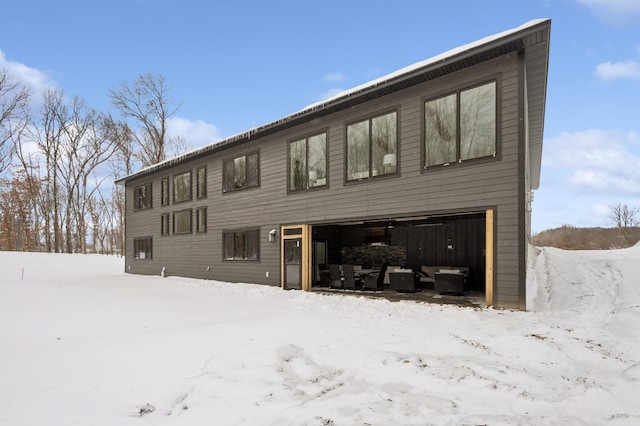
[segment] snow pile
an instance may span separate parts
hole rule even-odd
[[[0,253],[0,424],[187,425],[216,424],[311,425],[348,424],[481,424],[504,425],[539,424],[639,424],[640,420],[640,282],[640,247],[606,252],[572,252],[543,248],[531,261],[531,279],[528,285],[530,313],[305,293],[262,286],[187,279],[124,275],[122,258],[96,256]]]

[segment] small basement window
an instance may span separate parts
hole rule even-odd
[[[259,229],[247,229],[245,230],[231,230],[223,232],[224,256],[224,260],[234,260],[257,261],[259,260]]]
[[[152,259],[152,237],[144,237],[142,238],[134,238],[133,243],[134,241],[134,259],[144,260],[148,260]]]

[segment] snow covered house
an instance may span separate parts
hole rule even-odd
[[[271,285],[304,290],[330,285],[329,265],[354,265],[363,269],[412,270],[415,284],[429,286],[439,268],[464,274],[464,291],[483,293],[488,307],[526,309],[526,265],[530,226],[532,191],[539,188],[551,22],[543,19],[485,38],[408,67],[270,123],[141,170],[117,181],[126,187],[126,272],[141,274],[172,275]]]

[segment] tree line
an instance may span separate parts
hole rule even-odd
[[[638,217],[640,213],[640,208],[634,208],[622,203],[609,206],[609,218],[613,226],[609,228],[594,227],[590,228],[581,228],[566,224],[556,228],[546,230],[532,236],[532,244],[539,246],[549,246],[569,250],[602,250],[626,248],[636,244],[640,241],[640,221]]]
[[[33,93],[30,88],[17,81],[5,70],[0,70],[0,250],[124,254],[124,188],[113,185],[115,178],[127,176],[136,170],[162,161],[168,157],[185,153],[187,146],[183,137],[167,137],[168,121],[181,107],[171,97],[171,90],[164,76],[150,73],[141,74],[132,82],[122,81],[107,91],[114,112],[99,112],[78,96],[67,97],[61,89],[46,89],[41,93]],[[583,244],[577,244],[581,248],[606,248],[627,247],[637,241],[640,208],[632,208],[620,203],[610,207],[609,217],[616,232],[616,240],[594,244],[595,234]],[[556,230],[545,231],[533,237],[534,244],[559,246],[576,249],[576,239],[585,240],[584,233],[579,237],[575,227],[566,225]]]
[[[121,82],[107,91],[114,111],[101,112],[93,108],[83,99],[77,96],[68,97],[61,89],[46,89],[41,93],[35,93],[27,86],[17,81],[5,70],[0,70],[0,250],[124,254],[124,187],[113,186],[114,178],[126,176],[138,169],[162,161],[170,155],[179,155],[187,149],[183,138],[167,136],[168,119],[181,107],[170,98],[171,91],[164,76],[150,73],[142,74],[132,82]]]

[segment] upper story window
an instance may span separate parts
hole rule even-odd
[[[177,203],[185,201],[191,200],[191,196],[192,192],[191,187],[191,171],[173,176],[173,199],[174,203]]]
[[[322,133],[310,137],[289,142],[289,190],[294,191],[325,186],[327,185],[327,168],[326,145],[327,133]]]
[[[496,105],[496,81],[467,89],[432,100],[425,102],[424,117],[424,153],[423,164],[425,168],[437,165],[446,165],[471,159],[495,156],[497,148],[496,136],[497,132]]]
[[[206,173],[206,167],[202,167],[197,169],[196,174],[196,188],[197,198],[204,198],[207,196]]]
[[[224,161],[223,192],[233,191],[235,190],[258,186],[259,184],[259,170],[258,151],[250,154],[241,156]]]
[[[151,183],[145,185],[134,188],[134,210],[141,210],[145,209],[152,208],[152,188]]]
[[[165,178],[161,180],[161,206],[165,206],[169,204],[169,178]]]
[[[388,113],[347,125],[347,165],[346,173],[347,181],[359,180],[379,176],[395,174],[397,169],[397,111]]]

